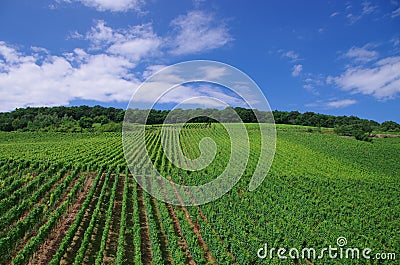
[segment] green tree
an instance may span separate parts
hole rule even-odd
[[[349,136],[353,136],[358,140],[369,141],[373,141],[370,137],[370,133],[372,132],[372,128],[368,121],[364,120],[361,120],[356,123],[351,124],[347,125],[337,126],[334,130],[338,135]]]
[[[381,124],[381,129],[384,131],[391,131],[396,132],[400,131],[400,124],[397,123],[393,121],[386,121]]]
[[[94,123],[100,123],[102,125],[107,124],[109,121],[108,117],[104,115],[99,115],[101,116],[95,116],[93,119]]]
[[[93,121],[93,119],[88,117],[82,117],[80,118],[78,123],[80,127],[85,129],[88,128],[92,127]]]

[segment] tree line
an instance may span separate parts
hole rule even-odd
[[[130,109],[126,110],[109,107],[107,108],[100,106],[74,106],[70,107],[30,107],[17,109],[11,112],[0,113],[0,131],[45,131],[68,132],[101,131],[121,131],[123,118],[133,123],[148,124],[162,124],[167,119],[168,123],[181,123],[185,122],[206,123],[210,123],[218,121],[223,122],[237,122],[242,121],[246,123],[250,123],[257,122],[257,117],[262,122],[272,122],[272,115],[268,112],[237,107],[233,109],[229,107],[221,110],[208,108],[204,109],[196,108],[198,109],[150,110]],[[400,124],[393,121],[386,121],[381,124],[372,120],[362,119],[355,116],[335,116],[310,112],[301,113],[297,111],[280,111],[276,110],[272,112],[276,124],[287,124],[319,127],[334,128],[337,133],[343,135],[351,135],[357,138],[362,138],[373,131],[392,132],[400,132]]]
[[[66,132],[102,131],[119,131],[123,128],[121,124],[123,120],[125,112],[124,110],[111,107],[107,108],[100,106],[88,107],[90,106],[77,106],[67,107],[62,106],[58,107],[36,107],[20,108],[10,112],[0,113],[0,131],[43,131]]]

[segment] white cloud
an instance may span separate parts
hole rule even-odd
[[[31,50],[36,53],[41,54],[39,53],[49,54],[49,51],[47,49],[40,47],[35,46],[31,46]]]
[[[375,12],[378,8],[378,6],[374,5],[371,4],[371,2],[365,1],[362,4],[363,8],[362,9],[362,14],[365,15],[371,14]]]
[[[242,100],[236,97],[229,95],[225,92],[214,85],[210,84],[203,84],[199,85],[195,84],[186,84],[184,85],[180,85],[173,88],[166,93],[162,95],[162,97],[158,98],[158,103],[175,103],[183,105],[201,105],[204,107],[211,107],[234,106],[244,106],[245,104]],[[155,98],[159,91],[153,90],[148,92],[148,94],[152,94],[142,101],[145,101]]]
[[[287,51],[279,50],[279,53],[281,53],[281,56],[287,58],[288,58],[293,62],[297,61],[301,58],[299,56],[295,51],[291,50]]]
[[[211,98],[214,98],[225,103],[226,105],[233,106],[244,106],[244,101],[237,96],[237,97],[230,95],[229,95],[224,91],[221,89],[214,87],[216,86],[209,85],[205,84],[207,85],[202,85],[198,88],[196,88],[200,90],[200,92]]]
[[[298,76],[301,72],[303,68],[304,67],[300,64],[295,65],[293,67],[292,76],[294,77]]]
[[[66,39],[68,40],[71,39],[83,39],[84,37],[84,35],[83,35],[77,31],[76,30],[71,32],[70,32]]]
[[[362,18],[362,15],[355,15],[352,13],[350,13],[346,15],[347,19],[348,19],[350,24],[354,24]]]
[[[392,12],[391,17],[394,18],[400,16],[400,7],[398,8]]]
[[[168,65],[151,65],[145,68],[147,69],[144,72],[143,70],[142,77],[143,79],[147,79],[148,78],[157,72],[161,70],[167,66]]]
[[[200,8],[206,1],[207,0],[193,0],[193,3],[196,9]]]
[[[65,105],[74,99],[95,100],[104,102],[115,101],[127,101],[139,83],[128,71],[134,66],[130,61],[122,57],[103,54],[93,55],[87,54],[83,51],[78,49],[66,56],[40,55],[43,57],[38,56],[35,51],[29,55],[23,54],[12,47],[2,42],[0,45],[0,111],[9,111],[18,107],[35,106],[48,106]]]
[[[321,100],[317,100],[316,102],[305,104],[306,107],[311,107],[322,108],[326,109],[327,108],[343,108],[348,106],[353,105],[357,103],[357,101],[352,99],[341,99],[343,100],[335,99],[334,98],[327,101]]]
[[[139,61],[146,56],[158,52],[158,47],[160,46],[160,42],[158,39],[146,38],[142,39],[138,38],[138,39],[128,41],[120,43],[113,44],[108,50],[110,53],[124,56],[130,59],[135,61]]]
[[[172,21],[171,25],[174,29],[175,35],[170,39],[171,53],[177,55],[192,53],[196,53],[214,49],[223,46],[234,39],[230,35],[224,22],[218,21],[213,16],[202,11],[191,11],[185,15],[181,15]]]
[[[94,8],[99,11],[125,12],[129,10],[133,10],[140,11],[141,8],[144,3],[144,1],[140,0],[58,0],[58,2],[62,2],[61,1],[69,3],[74,2],[79,2],[88,7]]]
[[[125,38],[124,35],[114,32],[114,30],[110,27],[106,26],[106,24],[103,20],[99,20],[94,27],[92,27],[90,31],[85,34],[84,37],[85,38],[91,42],[91,47],[94,49],[99,49],[103,48],[111,43],[112,43]],[[84,35],[79,33],[75,33],[75,35],[79,37]]]
[[[203,72],[203,77],[200,79],[207,80],[215,80],[219,79],[227,74],[226,68],[222,67],[209,66],[205,66],[200,68],[204,73]]]
[[[160,80],[154,80],[143,83],[143,87],[137,91],[136,90],[134,101],[130,103],[133,105],[137,105],[141,103],[173,103],[186,105],[189,104],[200,104],[207,107],[216,107],[221,105],[221,101],[229,105],[237,105],[238,102],[241,103],[239,99],[225,93],[219,88],[212,84],[188,83],[176,86],[178,84],[184,81],[179,75],[179,74],[170,73],[162,76]],[[216,106],[216,102],[219,102]]]
[[[361,3],[361,5],[360,10],[355,10],[359,8],[353,8],[350,4],[346,4],[346,8],[345,13],[346,11],[346,17],[348,20],[350,24],[354,24],[363,18],[363,17],[368,16],[375,14],[378,9],[378,5],[373,5],[370,1],[365,1]]]
[[[390,42],[392,43],[394,47],[396,47],[400,45],[400,38],[398,37],[394,37]]]
[[[346,70],[346,72],[337,77],[328,77],[327,82],[330,83],[334,83],[343,90],[362,94],[371,95],[380,100],[390,99],[395,97],[400,91],[400,56],[395,56],[389,57],[380,60],[370,67],[352,67]]]
[[[127,29],[115,29],[108,27],[104,21],[100,20],[85,36],[86,39],[91,42],[91,49],[96,50],[102,50],[106,49],[109,53],[123,56],[132,61],[138,61],[145,57],[146,57],[160,53],[160,48],[162,44],[162,40],[153,30],[151,24],[144,24],[131,27]]]
[[[309,92],[315,95],[319,95],[320,94],[319,89],[325,87],[326,83],[325,81],[326,77],[325,77],[321,74],[317,75],[310,73],[304,73],[305,77],[303,80],[304,83],[303,88],[305,89]]]
[[[341,12],[333,12],[330,16],[331,18],[334,17],[338,16],[340,13]]]
[[[102,102],[119,101],[129,101],[132,94],[141,82],[138,78],[145,78],[163,67],[163,65],[154,65],[138,71],[137,65],[148,63],[150,59],[157,59],[164,53],[180,54],[195,53],[217,48],[232,40],[225,25],[216,20],[212,16],[200,11],[193,11],[184,16],[180,16],[171,23],[175,30],[170,36],[162,37],[155,33],[151,24],[145,24],[134,26],[124,29],[116,29],[109,26],[103,21],[99,21],[86,33],[72,32],[69,38],[76,38],[89,41],[89,49],[77,48],[64,54],[55,56],[49,51],[41,47],[32,47],[30,51],[23,51],[19,48],[4,42],[0,41],[0,111],[9,111],[19,107],[34,106],[47,106],[66,105],[73,100],[93,100]],[[225,74],[217,69],[204,69],[203,76],[216,78]]]
[[[144,24],[131,27],[127,29],[115,29],[107,26],[105,22],[101,20],[97,21],[96,25],[87,33],[83,36],[86,40],[91,41],[91,50],[105,50],[109,53],[123,56],[132,61],[138,61],[145,58],[158,56],[164,52],[169,52],[175,55],[179,55],[202,52],[218,48],[233,40],[224,24],[220,24],[215,20],[213,16],[200,11],[193,11],[184,16],[180,16],[172,21],[173,32],[170,36],[162,37],[156,34],[153,29],[151,24]],[[74,35],[81,39],[82,34],[74,33]]]
[[[356,104],[358,102],[355,100],[349,99],[346,99],[342,100],[338,100],[327,102],[326,105],[327,107],[338,108],[346,107],[352,105]]]
[[[309,84],[305,84],[304,86],[303,84],[303,88],[307,90],[311,90],[310,91],[314,89],[313,85]]]
[[[348,50],[344,55],[344,57],[354,60],[354,62],[359,63],[363,63],[368,62],[377,58],[378,56],[378,52],[370,50],[368,48],[369,45],[365,45],[364,47],[353,47]]]
[[[11,63],[17,63],[21,60],[20,55],[14,48],[8,45],[3,41],[0,41],[0,53],[6,62]]]
[[[224,67],[212,65],[205,62],[197,64],[198,68],[191,65],[179,65],[172,67],[168,67],[162,70],[159,74],[148,79],[135,93],[134,101],[130,103],[135,106],[144,103],[151,103],[155,102],[162,103],[180,103],[193,98],[197,98],[189,104],[196,102],[201,105],[210,107],[215,105],[207,105],[206,102],[210,104],[215,104],[215,98],[229,105],[238,106],[244,106],[245,102],[239,98],[245,99],[250,104],[258,104],[261,99],[259,94],[254,98],[254,83],[243,81],[232,73],[232,70],[227,67],[226,70],[220,70]],[[207,100],[204,97],[212,98]],[[157,65],[154,69],[158,69]],[[218,85],[219,83],[224,85]],[[208,80],[204,79],[211,78]]]

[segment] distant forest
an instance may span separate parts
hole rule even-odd
[[[125,114],[125,109],[109,108],[98,106],[91,107],[87,106],[74,106],[70,107],[30,107],[17,109],[11,112],[0,113],[0,131],[43,131],[66,132],[93,132],[98,131],[103,132],[120,131]],[[309,112],[301,113],[297,111],[288,112],[275,110],[273,113],[276,124],[287,124],[320,127],[335,128],[336,132],[343,135],[353,135],[351,131],[358,130],[364,133],[371,133],[373,130],[387,132],[387,131],[400,132],[400,125],[392,121],[387,121],[380,124],[376,121],[363,119],[353,116],[334,116]],[[170,123],[193,122],[215,122],[219,120],[223,122],[234,122],[238,121],[232,114],[232,109],[227,108],[222,110],[214,109],[193,109],[185,110],[181,109],[169,110],[150,110],[146,124],[159,124],[163,123],[168,114]],[[262,122],[268,122],[267,117],[271,117],[266,112],[242,108],[232,108],[238,115],[242,121],[248,123],[257,122],[255,113],[260,117]],[[145,123],[145,117],[148,111],[136,109],[129,109],[127,115],[127,119],[133,122],[141,123]],[[209,118],[210,114],[217,119],[213,119]],[[192,119],[188,120],[191,117],[197,117]]]

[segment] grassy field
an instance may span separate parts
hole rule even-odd
[[[242,178],[226,195],[215,201],[201,206],[175,206],[161,202],[148,195],[135,181],[127,167],[122,148],[121,133],[81,133],[72,134],[50,133],[0,133],[0,264],[206,264],[398,264],[400,256],[400,138],[375,139],[370,143],[322,132],[299,126],[278,126],[275,158],[270,171],[261,186],[249,193],[248,186],[257,161],[258,145],[260,136],[256,126],[249,124],[247,128],[252,147],[248,165]],[[198,172],[191,172],[174,167],[160,151],[160,129],[156,127],[149,129],[146,141],[153,162],[160,171],[176,182],[191,185],[208,182],[223,171],[229,158],[230,145],[227,133],[219,124],[210,128],[205,126],[190,126],[184,129],[180,141],[186,156],[192,158],[199,157],[198,142],[205,136],[213,138],[218,148],[217,156],[210,166]],[[318,258],[321,249],[330,247],[338,248],[338,237],[345,237],[347,242],[341,248],[371,248],[370,259],[354,259],[343,257],[329,258],[327,253],[322,259]],[[141,174],[151,167],[141,161],[143,148],[133,148],[130,156],[135,162],[135,174]],[[278,248],[285,248],[287,257],[291,248],[301,250],[298,258],[280,259],[276,253]],[[260,258],[256,253],[266,245],[275,249],[272,257]],[[396,261],[374,259],[377,254],[397,253]],[[304,247],[317,249],[316,256],[303,257],[301,251]],[[172,126],[171,137],[177,137]],[[132,142],[132,146],[144,144]]]

